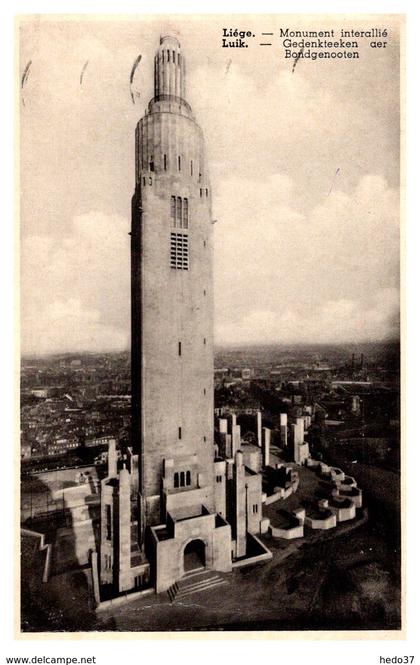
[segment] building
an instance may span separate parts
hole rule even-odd
[[[240,429],[232,417],[225,439],[232,443],[221,452],[214,442],[213,365],[213,231],[210,182],[206,162],[203,135],[186,100],[185,79],[185,62],[178,39],[164,35],[154,58],[155,93],[136,129],[135,140],[136,182],[132,205],[131,252],[132,342],[132,454],[126,468],[118,470],[114,444],[110,445],[108,477],[102,481],[101,504],[101,544],[99,576],[102,587],[116,594],[152,584],[158,592],[168,589],[188,572],[200,568],[229,573],[234,562],[244,562],[251,542],[254,561],[257,550],[264,559],[272,556],[256,537],[262,528],[262,476],[246,465],[240,446]]]

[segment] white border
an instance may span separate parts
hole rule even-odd
[[[1,377],[2,434],[1,449],[1,530],[0,655],[3,661],[6,656],[60,655],[96,655],[98,664],[112,663],[117,658],[126,662],[150,659],[157,661],[179,662],[212,661],[216,657],[241,663],[292,660],[296,663],[328,663],[339,660],[340,664],[379,663],[379,656],[387,657],[413,655],[420,659],[418,632],[419,530],[417,484],[419,462],[416,420],[416,371],[419,365],[418,287],[419,279],[417,253],[420,249],[417,193],[420,189],[417,176],[419,107],[418,96],[420,65],[418,56],[420,31],[419,12],[414,3],[404,2],[354,0],[350,2],[338,1],[296,2],[284,1],[280,4],[261,0],[257,4],[246,1],[236,4],[218,0],[198,4],[185,1],[156,0],[146,6],[132,0],[120,0],[106,5],[98,0],[64,0],[58,5],[50,0],[22,1],[1,10],[1,67],[2,71],[1,122],[2,184],[2,234],[0,268],[2,302],[1,353],[0,373]],[[13,426],[14,402],[13,325],[13,254],[13,130],[14,89],[13,54],[13,15],[29,13],[106,13],[114,14],[169,13],[256,13],[354,13],[407,14],[407,129],[408,133],[407,150],[407,300],[408,306],[407,389],[407,519],[408,531],[407,554],[408,579],[407,590],[407,640],[399,642],[380,641],[312,642],[211,641],[205,638],[199,642],[179,640],[141,641],[130,640],[100,641],[66,639],[60,642],[47,640],[17,641],[14,636],[13,595],[13,506],[9,498],[13,495]]]

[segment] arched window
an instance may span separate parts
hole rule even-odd
[[[179,486],[179,475],[177,471],[174,475],[174,488],[178,488]]]
[[[183,487],[185,486],[185,473],[183,470],[180,474],[180,486]]]
[[[191,484],[191,472],[188,470],[186,473],[186,486],[190,486]]]

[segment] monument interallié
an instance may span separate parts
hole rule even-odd
[[[154,61],[154,95],[144,116],[137,125],[135,141],[136,185],[132,203],[131,260],[132,338],[132,447],[125,466],[118,471],[114,446],[110,447],[108,477],[102,481],[101,502],[101,535],[99,578],[107,597],[132,590],[153,586],[158,593],[168,589],[191,570],[201,569],[229,572],[235,562],[247,561],[251,545],[253,561],[271,558],[271,554],[255,537],[262,529],[262,481],[259,462],[251,462],[261,455],[241,452],[240,429],[232,415],[216,446],[214,439],[213,368],[213,228],[211,209],[211,192],[202,131],[195,121],[191,108],[186,100],[185,61],[178,40],[172,36],[163,36]]]

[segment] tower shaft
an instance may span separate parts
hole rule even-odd
[[[174,459],[173,482],[190,489],[202,487],[209,508],[213,503],[212,465],[213,461],[213,249],[211,214],[211,197],[202,134],[185,99],[185,65],[178,41],[172,37],[163,37],[155,58],[155,94],[136,130],[136,187],[132,205],[131,257],[132,283],[132,398],[133,444],[139,455],[139,487],[143,508],[143,527],[160,523],[162,516],[160,496],[164,459]]]

